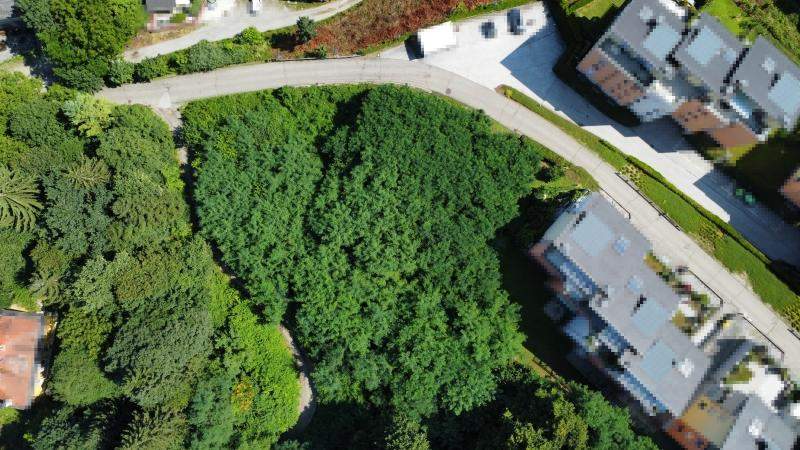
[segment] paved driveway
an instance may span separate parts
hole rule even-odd
[[[733,196],[734,183],[690,147],[677,124],[667,118],[633,128],[624,127],[608,118],[556,77],[551,69],[565,48],[554,22],[548,15],[543,3],[534,3],[521,8],[527,30],[523,36],[514,36],[507,32],[505,13],[498,13],[458,23],[458,47],[426,57],[420,61],[458,74],[490,88],[505,84],[515,87],[560,114],[658,170],[665,178],[707,209],[730,223],[767,255],[774,259],[782,259],[800,266],[800,230],[789,225],[764,206],[749,207]],[[480,25],[489,20],[494,21],[498,31],[497,38],[487,39],[481,35]],[[408,60],[408,56],[403,46],[382,52],[381,58]]]
[[[130,61],[139,61],[145,58],[168,53],[189,47],[203,40],[214,41],[232,37],[248,27],[254,27],[261,31],[265,31],[282,28],[293,24],[302,16],[307,16],[318,21],[327,18],[358,4],[361,0],[337,0],[328,2],[317,7],[300,9],[291,7],[281,0],[264,0],[263,9],[258,15],[249,14],[249,1],[240,0],[235,9],[229,12],[227,16],[218,21],[206,24],[194,31],[178,38],[165,41],[125,52],[124,57]]]
[[[490,89],[459,75],[423,63],[373,58],[353,58],[335,60],[274,63],[233,67],[210,72],[163,79],[145,84],[135,84],[102,91],[99,95],[117,103],[140,103],[159,108],[173,108],[195,99],[288,86],[305,86],[318,84],[389,83],[411,86],[445,95],[476,109],[480,109],[503,125],[536,140],[573,163],[588,170],[596,179],[605,192],[630,213],[631,221],[653,244],[656,253],[668,258],[673,264],[687,266],[725,301],[735,306],[784,352],[784,364],[793,374],[800,375],[800,342],[781,319],[743,282],[700,248],[696,242],[673,226],[626,183],[619,178],[613,168],[551,123]]]

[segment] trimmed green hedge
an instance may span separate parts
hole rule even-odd
[[[273,60],[273,52],[272,37],[284,33],[290,33],[293,27],[262,33],[251,27],[244,30],[233,38],[213,42],[204,40],[188,48],[167,54],[145,59],[134,65],[134,82],[147,82],[161,77],[209,71],[228,66],[239,64],[255,62],[267,62]]]

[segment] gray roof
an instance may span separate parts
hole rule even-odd
[[[623,10],[609,29],[608,34],[623,42],[645,62],[653,68],[662,68],[667,65],[666,56],[678,45],[685,27],[687,12],[671,0],[632,0]]]
[[[761,448],[757,443],[762,442],[767,444],[766,448],[772,450],[792,450],[798,435],[795,429],[787,424],[782,418],[774,413],[756,395],[751,395],[740,412],[722,447],[722,450],[751,450]]]
[[[787,128],[793,128],[800,116],[800,68],[795,64],[783,53],[763,37],[758,37],[732,75],[731,81],[748,97],[754,101],[763,111]]]
[[[176,0],[146,0],[146,8],[148,12],[168,12],[173,10],[176,6]]]
[[[657,399],[675,416],[679,416],[689,404],[708,371],[711,361],[703,352],[692,343],[688,336],[669,323],[658,330],[654,344],[642,354],[636,355],[629,353],[624,354],[622,359],[625,369],[629,372]]]
[[[13,13],[13,7],[16,0],[0,0],[0,21],[11,17]]]
[[[736,61],[744,49],[744,45],[715,18],[703,12],[697,20],[692,23],[688,37],[679,45],[674,54],[674,58],[684,66],[689,73],[703,82],[710,91],[720,94],[727,78]]]
[[[675,415],[679,415],[688,404],[711,364],[709,358],[691,342],[690,338],[675,327],[670,320],[682,299],[652,269],[645,265],[644,257],[651,249],[651,244],[602,194],[594,193],[584,198],[567,213],[561,215],[543,238],[552,242],[555,249],[574,263],[606,294],[608,301],[589,301],[589,308],[624,339],[634,350],[625,354],[626,370],[643,386]]]
[[[600,194],[596,193],[584,198],[572,215],[566,214],[566,222],[557,221],[558,236],[548,232],[544,238],[552,240],[558,250],[578,266],[592,279],[593,283],[605,292],[609,300],[602,306],[593,303],[592,309],[607,323],[617,330],[631,346],[641,352],[650,347],[655,340],[658,329],[666,323],[673,314],[680,300],[677,294],[659,278],[655,272],[644,264],[644,257],[651,249],[651,244],[619,211]],[[624,243],[625,249],[621,254],[617,248]],[[646,298],[646,302],[640,302],[642,295]]]

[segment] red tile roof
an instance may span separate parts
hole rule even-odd
[[[28,407],[33,399],[34,387],[37,378],[38,362],[38,348],[43,332],[44,324],[43,315],[3,310],[0,313],[0,400],[10,401],[12,407],[19,409],[24,409]]]

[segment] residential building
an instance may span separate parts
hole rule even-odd
[[[153,31],[162,28],[170,23],[174,15],[183,12],[189,8],[191,4],[191,0],[146,0],[145,4],[146,10],[149,15],[148,26],[148,30]]]
[[[39,383],[41,367],[39,357],[39,351],[44,329],[44,317],[40,314],[34,314],[15,311],[0,310],[0,400],[5,407],[9,406],[18,409],[26,409],[32,402],[36,388]]]
[[[794,206],[800,207],[800,168],[798,168],[786,181],[782,187],[781,192],[787,200],[789,200]]]
[[[645,257],[651,250],[651,245],[616,208],[600,194],[592,194],[573,205],[561,215],[532,251],[535,256],[560,283],[558,295],[563,305],[575,315],[565,328],[565,333],[574,340],[580,352],[637,400],[649,415],[664,414],[679,416],[690,402],[710,364],[709,358],[691,342],[690,338],[675,327],[670,320],[682,299],[652,269],[645,265]]]
[[[721,306],[693,331],[681,330],[676,325],[676,312],[688,302],[652,268],[652,245],[603,194],[595,193],[586,196],[565,209],[530,252],[552,277],[558,303],[565,312],[562,331],[575,343],[572,357],[602,377],[596,381],[603,386],[602,376],[614,380],[623,399],[633,399],[655,424],[661,427],[681,445],[689,450],[759,448],[766,442],[770,448],[791,449],[798,436],[797,420],[786,412],[800,406],[791,404],[797,394],[775,362],[782,356],[781,352],[745,319]]]
[[[578,65],[578,70],[617,103],[628,108],[645,123],[671,114],[687,133],[705,132],[724,147],[744,146],[765,140],[774,128],[793,128],[800,116],[800,69],[768,41],[760,37],[749,47],[732,34],[715,18],[705,13],[690,19],[687,11],[670,0],[632,0]]]

